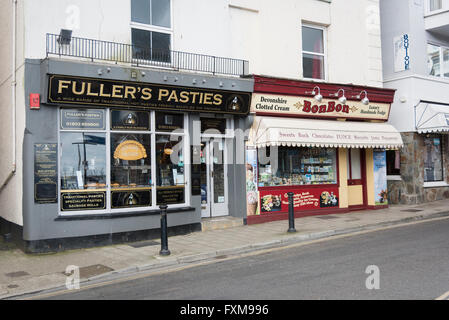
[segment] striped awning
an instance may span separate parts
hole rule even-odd
[[[279,146],[317,147],[352,148],[381,148],[396,149],[403,146],[403,142],[400,134],[392,125],[385,123],[359,122],[351,121],[323,120],[291,118],[285,117],[256,116],[251,130],[249,143],[256,147]]]
[[[445,132],[449,132],[449,105],[445,104],[430,103],[424,102],[420,102],[416,108],[415,112],[416,122],[416,130],[420,133]]]

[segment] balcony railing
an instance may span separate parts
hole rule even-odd
[[[169,50],[157,50],[146,47],[139,47],[134,45],[91,39],[72,37],[69,39],[64,39],[55,34],[46,34],[46,55],[68,56],[73,57],[90,59],[92,61],[108,61],[116,63],[122,63],[145,67],[152,67],[201,72],[215,74],[239,76],[248,75],[249,61],[243,60],[182,52]]]

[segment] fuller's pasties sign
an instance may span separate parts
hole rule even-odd
[[[221,113],[246,115],[249,111],[251,93],[245,92],[224,91],[152,84],[148,83],[101,79],[56,75],[49,75],[48,104],[70,104],[83,105],[137,107],[160,110]]]

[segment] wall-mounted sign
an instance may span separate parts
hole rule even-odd
[[[323,187],[312,188],[282,189],[282,187],[270,188],[259,188],[260,210],[260,214],[280,213],[284,213],[288,212],[288,192],[293,192],[294,194],[293,198],[294,208],[295,211],[308,210],[317,210],[327,208],[338,208],[339,204],[338,197],[338,187],[331,187],[321,186]]]
[[[114,159],[128,160],[139,160],[147,157],[146,151],[144,146],[140,143],[134,140],[126,140],[119,144],[115,150],[113,155]]]
[[[150,113],[146,111],[119,110],[111,110],[111,130],[150,130]]]
[[[30,108],[33,109],[40,109],[40,94],[36,93],[30,93],[29,98]]]
[[[61,109],[61,129],[94,129],[101,130],[105,129],[105,114],[104,110],[96,109]]]
[[[226,113],[240,115],[248,115],[251,95],[249,92],[240,92],[172,86],[136,82],[56,75],[49,75],[48,104],[70,104],[104,106],[119,106],[136,107],[160,110],[195,112]]]
[[[208,132],[206,133],[214,134],[225,134],[226,124],[226,119],[214,118],[202,118],[204,117],[200,118],[201,124],[201,133],[205,133],[207,130]]]
[[[106,209],[106,191],[75,192],[61,192],[61,211],[86,210],[101,210]]]
[[[408,34],[404,34],[393,39],[394,51],[394,71],[397,72],[408,70],[410,69],[410,61],[409,42],[409,38]]]
[[[34,175],[35,197],[35,203],[57,203],[57,197],[57,143],[41,143],[34,145]]]
[[[335,118],[370,119],[371,120],[388,120],[390,104],[384,103],[370,103],[366,105],[359,101],[349,101],[345,104],[341,104],[338,100],[323,99],[319,104],[312,97],[290,96],[282,96],[257,93],[253,95],[251,106],[251,111],[260,114],[301,116],[306,117]]]

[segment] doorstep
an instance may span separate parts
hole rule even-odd
[[[222,216],[224,217],[202,218],[201,223],[202,227],[202,231],[216,230],[223,229],[231,228],[241,226],[243,226],[243,218],[239,218],[230,216]]]

